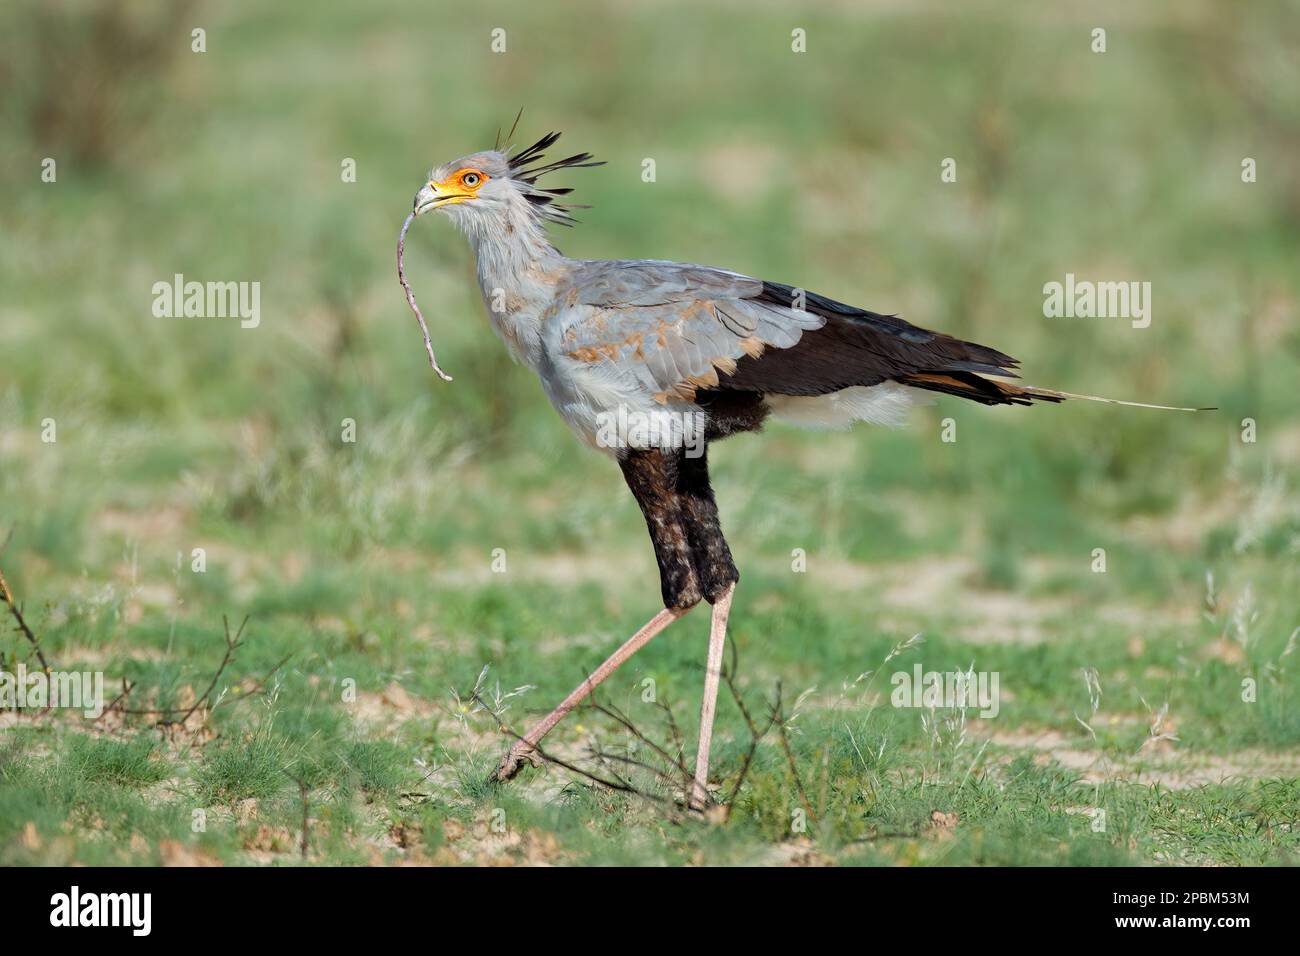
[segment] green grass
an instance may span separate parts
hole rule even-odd
[[[1298,260],[1296,6],[1105,5],[1081,19],[1018,3],[799,11],[664,4],[447,7],[433,24],[426,5],[200,4],[188,18],[208,29],[208,53],[188,53],[189,31],[131,14],[164,52],[133,71],[76,28],[78,3],[34,18],[35,0],[0,13],[0,72],[19,78],[1,106],[0,505],[0,566],[56,667],[103,671],[110,696],[128,682],[132,709],[186,709],[210,682],[224,651],[222,616],[250,623],[208,706],[179,726],[156,728],[152,715],[0,714],[0,863],[298,863],[305,812],[311,863],[1294,864],[1297,860],[1300,582]],[[407,266],[452,385],[431,376],[392,270],[396,230],[427,167],[486,145],[523,103],[525,136],[563,128],[566,143],[610,162],[564,181],[595,206],[557,240],[569,255],[699,260],[785,281],[1010,350],[1034,385],[1220,409],[1197,417],[1091,405],[989,410],[939,398],[904,429],[807,434],[779,426],[717,446],[710,459],[724,523],[743,576],[732,621],[737,687],[760,724],[780,687],[793,763],[773,732],[757,746],[725,820],[681,817],[674,788],[644,769],[626,771],[642,795],[613,792],[555,767],[497,788],[484,779],[510,741],[467,697],[487,664],[484,692],[509,694],[501,719],[516,729],[546,710],[658,607],[658,581],[641,517],[611,462],[578,448],[525,369],[512,365],[484,322],[468,250],[444,221],[423,222],[408,240]],[[707,624],[701,609],[651,644],[601,692],[655,743],[692,754]],[[889,675],[916,665],[999,673],[1002,701],[996,718],[891,707]],[[1042,285],[1066,274],[1153,282],[1154,323],[1042,318]],[[152,318],[150,286],[174,275],[262,282],[262,324]],[[630,734],[607,716],[584,710],[561,725],[547,747],[598,774],[587,747],[623,755]],[[746,720],[724,689],[712,777],[729,798],[751,747]],[[0,633],[0,668],[32,656],[7,617]],[[1108,53],[1087,49],[1097,22],[1109,28]],[[809,53],[788,53],[792,27],[808,30]],[[939,161],[957,158],[958,183],[939,183]],[[1259,182],[1240,182],[1242,156],[1259,160]],[[508,29],[507,55],[487,49],[495,26]],[[39,182],[44,156],[59,160],[57,184]],[[357,160],[358,182],[340,182],[342,158]],[[658,182],[641,182],[643,158],[656,159]]]

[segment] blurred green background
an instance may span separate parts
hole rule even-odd
[[[611,463],[579,449],[526,369],[512,365],[485,322],[468,247],[440,217],[420,220],[407,244],[407,269],[452,385],[432,376],[394,274],[395,234],[428,167],[487,146],[523,105],[518,143],[558,128],[569,151],[590,150],[609,165],[561,177],[590,208],[555,240],[572,257],[697,260],[805,288],[1001,348],[1022,360],[1026,382],[1067,390],[1221,409],[1195,416],[1084,404],[992,411],[944,398],[915,414],[911,429],[811,435],[780,426],[721,445],[712,456],[719,503],[743,575],[736,630],[751,677],[801,686],[851,679],[899,638],[923,629],[963,667],[976,651],[1022,677],[1023,720],[1077,730],[1078,667],[1110,659],[1128,712],[1171,693],[1191,712],[1180,732],[1186,746],[1295,747],[1294,668],[1272,672],[1281,695],[1242,716],[1232,705],[1238,675],[1275,665],[1300,617],[1297,382],[1300,369],[1300,4],[1183,2],[1046,7],[1035,3],[635,3],[114,3],[107,0],[20,0],[0,10],[0,507],[1,567],[58,661],[91,660],[153,688],[200,684],[222,613],[254,615],[242,669],[254,675],[290,651],[302,690],[345,675],[439,698],[490,662],[508,686],[534,682],[537,711],[657,606],[658,584],[640,516]],[[1065,277],[1152,282],[1153,323],[1042,317],[1043,286]],[[153,317],[153,282],[186,279],[261,282],[261,323]],[[647,650],[644,664],[694,700],[703,634]],[[20,808],[49,802],[49,785],[27,778]],[[413,730],[397,763],[407,766],[430,738]],[[20,636],[4,633],[6,661],[27,653]],[[510,560],[504,580],[488,570],[494,548]],[[808,574],[789,573],[794,548],[808,551]],[[944,417],[957,419],[957,443],[939,442]],[[208,551],[207,573],[189,572],[194,547]],[[1091,573],[1093,548],[1108,551],[1107,574]],[[939,181],[944,158],[957,159],[957,183]],[[791,52],[792,29],[807,30],[807,53]],[[1257,161],[1258,182],[1242,183],[1242,158]],[[1093,27],[1107,29],[1107,52],[1091,51]],[[57,183],[41,182],[43,158],[57,160]],[[206,30],[206,53],[191,51],[192,29]],[[57,443],[41,442],[44,420],[56,421]],[[642,182],[643,159],[656,160],[657,181]],[[1242,442],[1244,418],[1255,420],[1258,441]],[[350,417],[358,442],[339,440]]]

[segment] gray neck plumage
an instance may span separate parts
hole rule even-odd
[[[477,259],[478,281],[492,326],[516,359],[535,368],[541,353],[541,331],[546,309],[553,303],[556,285],[563,274],[567,260],[550,242],[541,223],[526,200],[520,197],[517,205],[512,203],[504,216],[466,217],[461,224]]]

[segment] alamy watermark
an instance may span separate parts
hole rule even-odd
[[[20,662],[14,672],[0,670],[0,709],[18,709],[41,710],[48,708],[80,709],[87,718],[96,719],[104,712],[104,676],[102,672],[79,672],[30,670]]]
[[[1000,710],[999,692],[1000,672],[953,671],[949,672],[925,671],[918,662],[911,671],[898,671],[893,674],[890,681],[894,688],[891,694],[891,704],[898,708],[919,708],[976,709],[980,718],[995,718]]]
[[[50,899],[51,910],[49,921],[52,927],[123,927],[131,929],[133,936],[140,937],[151,935],[152,894],[148,892],[113,893],[105,892],[81,892],[79,885],[72,885],[69,892],[53,894]]]
[[[153,302],[152,313],[157,318],[239,318],[241,328],[256,328],[260,323],[260,281],[210,281],[206,282],[186,281],[182,274],[177,273],[171,282],[159,281],[152,285]]]
[[[597,446],[603,448],[683,448],[686,458],[699,458],[704,454],[707,417],[704,412],[678,411],[668,409],[645,411],[630,409],[625,405],[619,405],[616,411],[597,413],[595,421]]]
[[[1067,273],[1063,282],[1050,281],[1043,286],[1044,301],[1043,314],[1049,318],[1129,318],[1133,328],[1147,328],[1151,323],[1151,282],[1125,282],[1076,280],[1073,273]]]

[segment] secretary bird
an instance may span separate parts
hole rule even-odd
[[[578,260],[565,257],[547,238],[545,224],[573,225],[568,188],[543,188],[538,180],[562,169],[599,166],[587,152],[548,162],[543,155],[560,137],[554,131],[520,152],[498,147],[436,167],[416,195],[398,246],[399,275],[413,311],[424,325],[402,270],[402,243],[413,218],[435,209],[447,213],[474,249],[479,284],[493,328],[513,357],[537,373],[547,397],[581,441],[614,457],[644,516],[657,561],[664,607],[507,752],[492,776],[502,781],[514,778],[524,761],[540,765],[536,747],[554,726],[639,649],[703,600],[712,605],[696,767],[687,802],[694,809],[707,805],[708,761],[728,617],[739,575],[723,533],[708,474],[707,444],[740,432],[757,431],[769,416],[812,427],[839,427],[858,421],[896,425],[922,392],[939,392],[988,405],[1027,405],[1073,398],[1168,409],[1011,383],[1018,362],[1003,352],[779,283],[707,266],[654,260]],[[425,329],[425,342],[434,370],[449,379],[438,367]]]

